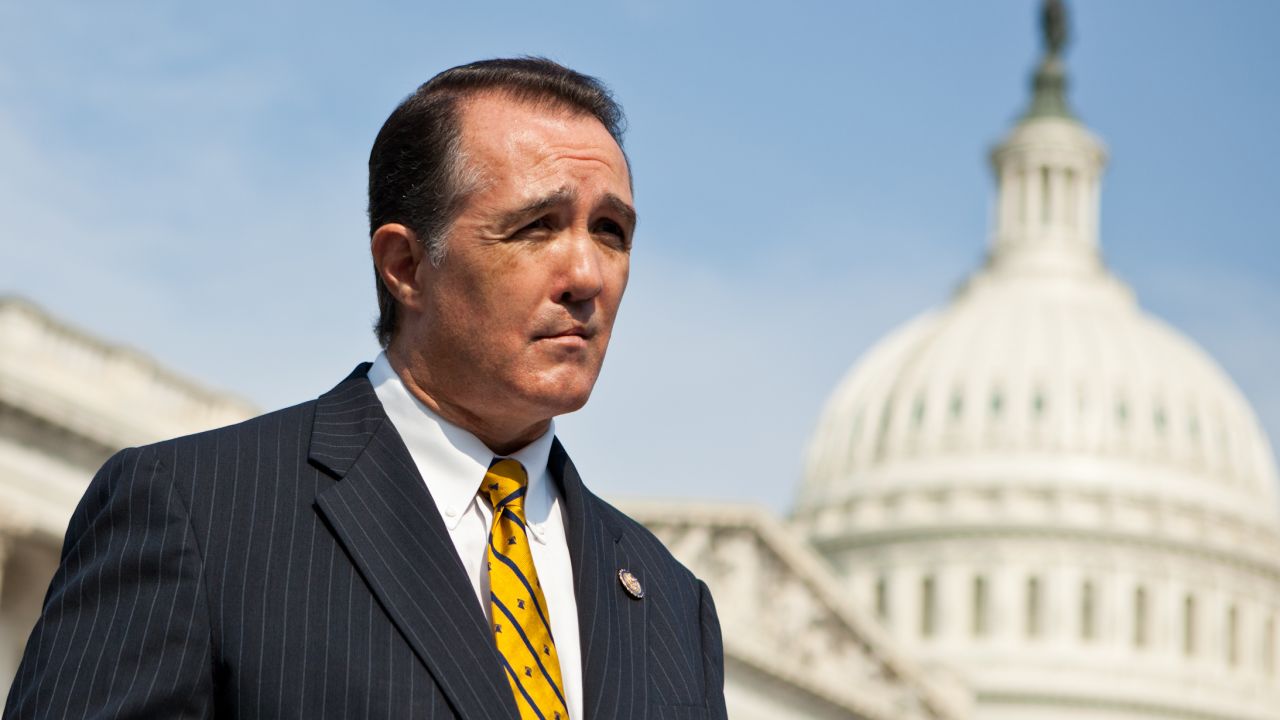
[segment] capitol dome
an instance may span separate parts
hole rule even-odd
[[[1138,308],[1131,290],[1087,254],[1076,268],[1018,266],[1015,250],[996,247],[986,267],[965,283],[948,307],[918,317],[874,347],[843,380],[831,396],[814,436],[798,511],[820,512],[873,486],[903,486],[923,482],[1063,482],[1100,491],[1138,493],[1210,507],[1254,523],[1275,523],[1277,478],[1269,444],[1246,399],[1212,359],[1179,332]]]
[[[1274,454],[1247,400],[1219,366],[1189,339],[1140,308],[1131,289],[1103,266],[1098,241],[1099,191],[1107,150],[1067,107],[1061,52],[1064,27],[1057,3],[1047,3],[1045,56],[1036,73],[1031,108],[990,155],[998,189],[986,263],[963,283],[947,306],[913,319],[868,351],[834,390],[814,432],[792,522],[843,578],[852,598],[920,658],[974,688],[977,718],[1280,718],[1280,522]]]

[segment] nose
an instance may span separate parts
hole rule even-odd
[[[604,279],[601,264],[601,251],[589,232],[584,230],[571,233],[566,240],[563,280],[557,298],[561,303],[579,303],[592,299],[603,291]]]

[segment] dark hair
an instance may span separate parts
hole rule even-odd
[[[369,159],[368,210],[371,235],[385,223],[401,223],[413,231],[426,248],[431,262],[439,264],[445,253],[444,238],[467,193],[474,188],[474,178],[468,178],[461,146],[460,101],[483,91],[499,91],[515,99],[596,117],[621,147],[624,122],[623,112],[603,82],[543,58],[490,59],[455,67],[434,76],[398,105],[385,122],[373,145]],[[380,315],[374,329],[381,346],[388,346],[397,328],[397,304],[374,267]]]

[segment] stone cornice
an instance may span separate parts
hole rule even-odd
[[[0,402],[14,411],[58,427],[89,444],[105,448],[119,448],[235,422],[256,414],[255,407],[240,398],[213,390],[169,370],[141,352],[103,341],[60,321],[29,302],[12,296],[0,300]]]
[[[1280,535],[1270,523],[1251,524],[1236,515],[1174,499],[1057,485],[1011,487],[999,484],[990,486],[916,488],[909,490],[870,491],[816,514],[810,513],[793,519],[794,526],[825,554],[886,544],[981,536],[1018,537],[1036,536],[1066,538],[1074,541],[1137,545],[1189,557],[1199,557],[1236,566],[1280,580]]]
[[[968,691],[931,676],[896,648],[894,641],[850,602],[829,566],[787,528],[760,507],[724,504],[625,502],[624,509],[654,531],[681,561],[706,581],[718,598],[727,654],[869,720],[943,719],[966,717],[969,703]]]

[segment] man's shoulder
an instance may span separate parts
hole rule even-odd
[[[312,399],[291,406],[264,413],[232,424],[145,444],[131,449],[134,456],[163,458],[198,449],[203,450],[208,448],[233,450],[238,447],[243,447],[246,441],[259,445],[265,441],[273,441],[279,436],[287,435],[294,437],[309,432],[312,426],[318,400]]]
[[[302,445],[304,451],[323,405],[329,407],[339,417],[353,408],[368,412],[358,401],[372,395],[372,390],[364,379],[370,364],[364,363],[359,365],[335,387],[315,398],[249,418],[236,423],[142,445],[128,450],[135,456],[160,457],[198,450],[206,453],[211,447],[221,453],[225,449],[245,448],[245,442],[256,451],[265,448]]]

